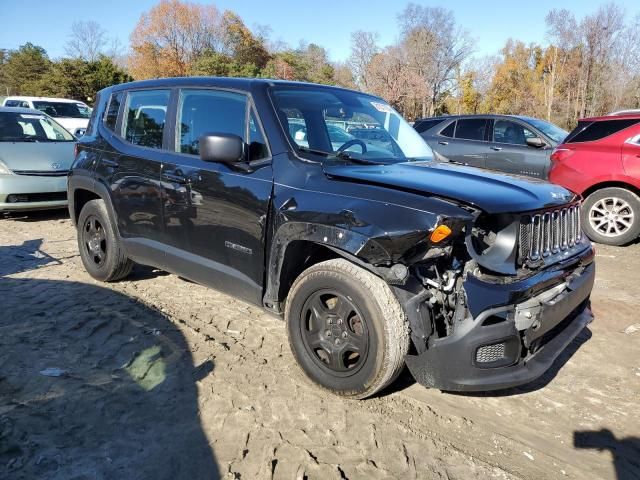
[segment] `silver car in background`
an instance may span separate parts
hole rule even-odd
[[[64,208],[67,204],[67,175],[73,161],[76,138],[46,114],[38,110],[21,108],[0,107],[0,212]]]

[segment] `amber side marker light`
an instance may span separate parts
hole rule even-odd
[[[452,231],[448,226],[444,225],[440,225],[432,232],[430,236],[430,240],[434,243],[438,243],[442,241],[451,235]]]

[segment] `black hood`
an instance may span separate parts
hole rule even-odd
[[[456,200],[475,206],[488,213],[513,213],[537,210],[566,204],[575,198],[575,195],[562,187],[537,179],[501,173],[449,163],[429,162],[407,162],[387,165],[355,166],[350,165],[340,166],[325,166],[325,173],[331,178],[352,180]]]

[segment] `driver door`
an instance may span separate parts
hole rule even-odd
[[[495,119],[493,124],[491,141],[488,146],[486,161],[487,168],[514,174],[543,178],[547,177],[550,159],[548,147],[532,147],[527,144],[527,139],[539,136],[520,122],[501,119]]]
[[[161,174],[164,233],[170,270],[196,281],[260,305],[264,275],[266,221],[273,182],[270,155],[258,118],[247,94],[214,89],[197,89],[183,88],[176,94],[175,125],[167,160],[163,162]],[[199,155],[199,137],[207,133],[222,133],[238,135],[247,142],[248,168],[244,169],[218,162],[204,162]]]

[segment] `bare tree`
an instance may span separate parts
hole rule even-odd
[[[351,34],[351,54],[348,60],[348,64],[352,71],[358,86],[365,91],[371,89],[370,80],[367,74],[370,63],[379,50],[377,46],[378,37],[377,33],[362,31],[356,31]]]
[[[73,58],[77,58],[89,61],[93,61],[97,59],[99,55],[104,54],[104,50],[108,43],[107,33],[96,21],[79,21],[73,23],[68,40],[64,47],[67,55]]]
[[[424,116],[434,114],[440,94],[455,81],[457,72],[462,64],[470,55],[472,51],[472,44],[467,32],[457,25],[452,11],[439,7],[424,7],[410,3],[398,17],[402,34],[402,44],[407,51],[409,60],[409,67],[422,78],[427,89],[427,95],[423,100],[422,112]]]

